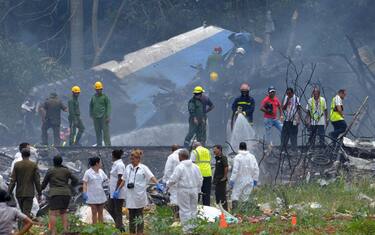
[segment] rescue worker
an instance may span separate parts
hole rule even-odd
[[[266,143],[270,145],[271,137],[271,128],[274,127],[280,132],[282,131],[282,126],[283,116],[279,99],[276,96],[276,89],[272,86],[268,88],[268,94],[262,101],[260,110],[265,113],[264,114],[265,138]],[[279,120],[277,113],[279,110],[280,116]]]
[[[193,137],[196,135],[196,139],[204,145],[205,145],[206,141],[206,135],[207,113],[209,112],[215,107],[209,98],[202,94],[206,91],[200,86],[196,86],[193,91],[193,97],[189,100],[188,105],[188,110],[190,115],[189,118],[189,131],[185,139],[184,144],[184,148],[188,148]]]
[[[336,140],[341,136],[339,135],[343,133],[346,131],[347,127],[346,121],[345,121],[343,112],[344,110],[343,101],[346,96],[346,90],[344,89],[340,89],[335,97],[332,99],[330,113],[330,120],[333,126],[334,130],[330,133],[330,137],[331,137]]]
[[[125,231],[123,223],[122,214],[122,209],[124,204],[125,196],[125,190],[122,177],[125,173],[125,166],[122,160],[123,150],[119,149],[112,150],[112,162],[113,162],[110,173],[109,185],[110,189],[110,197],[107,203],[106,208],[114,220],[116,228],[121,232]]]
[[[48,145],[48,129],[53,128],[54,143],[55,147],[60,145],[60,136],[61,114],[61,110],[62,110],[67,113],[68,109],[67,108],[58,97],[59,96],[55,93],[51,93],[50,96],[44,103],[40,108],[40,111],[42,119],[42,145]]]
[[[230,186],[233,190],[232,191],[232,210],[237,208],[239,201],[243,202],[248,200],[252,190],[257,184],[259,176],[259,169],[257,161],[254,155],[247,151],[247,146],[245,142],[241,142],[239,145],[239,153],[235,156],[233,164],[232,174],[230,178]]]
[[[73,86],[72,89],[72,97],[68,102],[69,117],[68,115],[70,130],[69,145],[71,146],[76,145],[80,146],[79,142],[85,129],[85,128],[82,121],[80,117],[80,110],[78,98],[80,94],[80,90],[81,91],[79,86]]]
[[[176,186],[177,192],[177,201],[179,209],[179,214],[184,233],[189,233],[194,226],[190,222],[197,217],[198,208],[197,210],[198,202],[198,195],[202,186],[203,179],[198,166],[193,163],[189,158],[189,153],[187,149],[182,149],[179,153],[179,161],[181,162],[175,169],[171,177],[167,182],[167,187]]]
[[[165,183],[169,180],[178,164],[180,163],[179,158],[179,153],[181,150],[182,149],[178,149],[168,156],[165,166],[164,171],[163,182]],[[169,189],[170,197],[170,203],[173,205],[177,205],[177,192],[175,187],[173,186],[172,185]]]
[[[319,143],[322,147],[325,143],[324,144],[325,136],[325,126],[326,128],[328,122],[327,117],[328,119],[327,107],[325,98],[320,95],[320,91],[319,88],[315,87],[312,92],[312,96],[308,101],[308,103],[306,109],[308,110],[307,117],[307,121],[309,128],[310,136],[308,141],[310,145],[311,146],[315,145],[315,142],[316,136],[319,136]]]
[[[23,115],[23,138],[27,138],[26,137],[30,138],[34,136],[34,123],[33,125],[34,120],[34,116],[36,108],[36,105],[28,96],[25,101],[22,103],[21,107],[21,111]]]
[[[301,113],[299,97],[295,96],[293,88],[288,87],[286,91],[286,95],[283,102],[283,106],[282,109],[285,113],[285,117],[282,129],[281,136],[281,140],[282,150],[286,150],[289,141],[290,139],[292,150],[296,150],[297,148],[298,127],[300,122]]]
[[[102,146],[103,139],[105,146],[111,146],[109,130],[110,117],[111,113],[111,105],[110,100],[103,92],[103,86],[102,82],[98,81],[94,85],[96,93],[91,99],[90,106],[90,116],[93,120],[96,136],[97,146]]]
[[[215,157],[216,162],[215,163],[215,167],[213,183],[215,186],[215,194],[216,202],[217,204],[221,204],[225,210],[228,210],[227,204],[226,191],[226,187],[228,179],[227,177],[228,175],[228,162],[227,158],[222,152],[222,146],[220,145],[215,145],[213,150]]]
[[[12,172],[10,185],[8,191],[11,195],[16,186],[16,196],[18,204],[22,212],[31,218],[31,211],[33,203],[33,199],[35,195],[35,189],[40,197],[41,191],[40,177],[38,168],[37,164],[29,160],[30,155],[30,151],[28,148],[24,148],[21,152],[23,160],[16,163]]]
[[[211,185],[212,181],[211,159],[211,155],[209,150],[207,148],[203,147],[201,143],[199,142],[194,142],[193,145],[193,150],[191,153],[191,160],[199,167],[201,174],[203,177],[203,182],[201,190],[202,194],[202,204],[206,206],[210,206]]]
[[[241,95],[235,99],[232,105],[232,113],[233,111],[232,118],[232,127],[233,129],[234,120],[235,122],[234,118],[237,114],[242,112],[247,119],[250,124],[253,125],[253,114],[255,107],[255,102],[253,98],[249,95],[250,87],[247,83],[243,83],[240,87]]]
[[[206,64],[206,71],[210,74],[213,72],[217,73],[215,74],[219,74],[221,73],[224,62],[224,60],[222,54],[222,48],[220,47],[215,47],[212,53],[208,58]]]

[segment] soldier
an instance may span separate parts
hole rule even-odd
[[[196,86],[193,91],[194,97],[189,100],[188,105],[189,115],[190,113],[189,122],[189,131],[185,139],[184,143],[184,147],[187,149],[195,133],[198,143],[199,141],[204,147],[206,140],[206,131],[207,113],[211,111],[215,107],[211,101],[208,97],[203,95],[204,89],[200,86]]]
[[[59,96],[55,93],[51,93],[49,98],[47,98],[44,104],[40,107],[40,111],[42,119],[42,144],[44,145],[48,145],[48,129],[52,128],[53,130],[54,142],[55,147],[60,145],[60,134],[61,114],[61,110],[62,110],[67,113],[67,108],[58,97]]]
[[[69,141],[69,145],[71,146],[76,145],[80,145],[79,142],[85,129],[85,128],[82,121],[80,117],[80,110],[78,98],[80,94],[80,87],[78,86],[73,86],[72,89],[72,98],[68,101],[69,117],[70,134]]]
[[[111,110],[111,104],[109,99],[106,95],[102,93],[103,89],[103,84],[99,81],[97,81],[94,86],[97,93],[92,97],[90,104],[90,116],[93,120],[95,130],[96,134],[97,146],[102,146],[102,142],[104,139],[105,146],[111,146],[109,131],[109,126]]]

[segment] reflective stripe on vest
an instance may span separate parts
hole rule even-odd
[[[319,122],[319,121],[324,114],[324,105],[322,97],[319,97],[320,105],[319,103],[321,112],[320,116],[318,112],[316,112],[315,104],[315,100],[313,97],[312,100],[311,107],[312,119],[317,122]]]
[[[241,101],[236,103],[239,105],[251,105],[251,103],[249,102]]]
[[[212,176],[211,167],[211,158],[209,150],[203,147],[199,146],[194,151],[195,157],[196,155],[195,163],[199,168],[203,177],[207,177]]]
[[[330,118],[331,122],[335,122],[339,121],[344,120],[343,116],[341,116],[339,112],[335,111],[336,107],[335,102],[336,95],[332,100],[330,114]]]

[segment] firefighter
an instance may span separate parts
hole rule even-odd
[[[76,145],[80,145],[79,142],[85,129],[85,128],[82,121],[80,117],[80,110],[78,98],[80,94],[80,90],[81,91],[79,86],[73,86],[72,89],[72,97],[68,102],[69,117],[68,115],[70,130],[69,145],[71,146]]]
[[[232,113],[233,111],[232,118],[232,128],[233,126],[233,118],[239,113],[237,112],[242,112],[247,119],[250,124],[253,125],[253,114],[255,107],[255,102],[253,98],[249,95],[250,87],[247,83],[243,83],[240,87],[241,95],[235,99],[232,105]]]

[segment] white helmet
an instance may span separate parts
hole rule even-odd
[[[301,51],[302,50],[302,46],[300,45],[296,45],[295,50],[297,51]]]
[[[246,52],[244,48],[240,47],[236,49],[236,53],[244,55]]]

